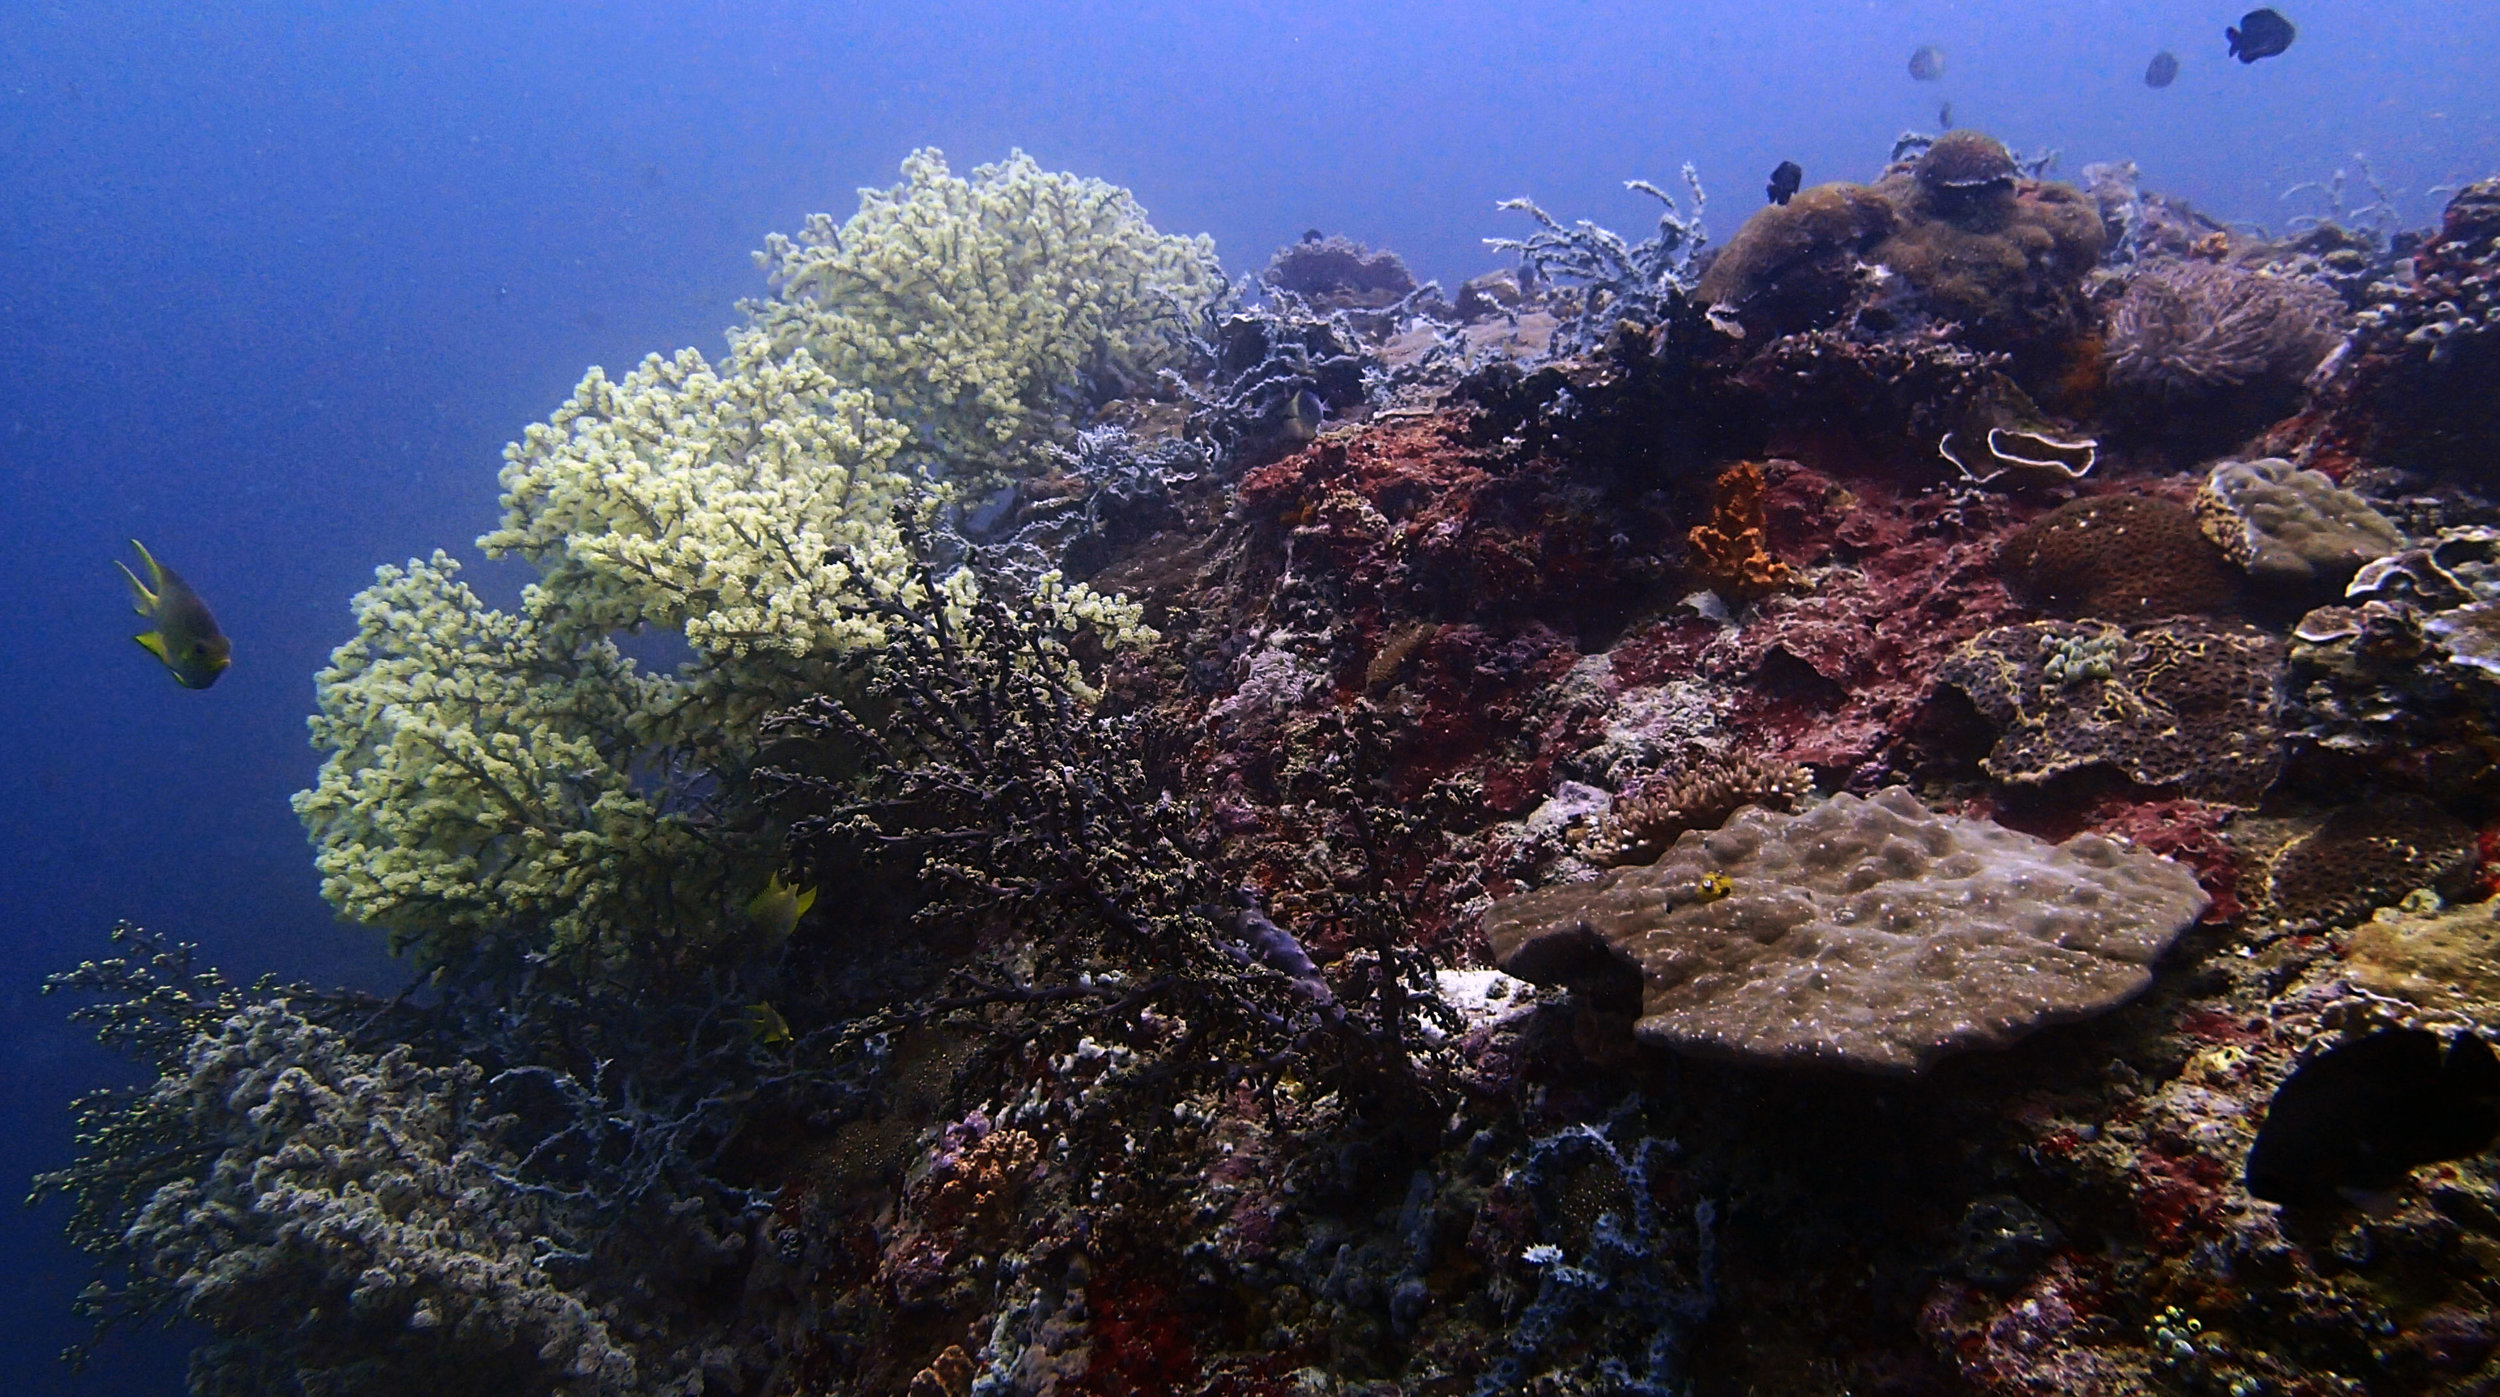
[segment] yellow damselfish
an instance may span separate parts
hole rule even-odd
[[[794,888],[775,873],[762,891],[749,901],[745,910],[750,920],[775,944],[788,938],[801,918],[814,904],[817,894],[815,887]]]
[[[776,1047],[793,1041],[793,1035],[787,1021],[771,1002],[759,1002],[746,1008],[741,1015],[744,1023],[757,1042],[766,1047]]]
[[[154,628],[133,638],[162,662],[177,682],[187,688],[203,690],[213,685],[231,663],[231,646],[203,601],[180,576],[156,560],[135,538],[131,542],[149,578],[145,582],[125,564],[119,564],[133,593],[135,610],[155,624]]]

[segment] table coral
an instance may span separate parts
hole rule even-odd
[[[2255,805],[2283,763],[2277,692],[2285,657],[2280,641],[2252,627],[2183,621],[2124,628],[2105,622],[2038,622],[1992,630],[1968,641],[1936,671],[1936,680],[1966,693],[1999,738],[1981,766],[2000,781],[2033,785],[2089,766],[2106,765],[2144,786],[2172,788],[2201,801]]]
[[[1504,971],[1532,980],[1574,976],[1592,958],[1629,963],[1644,981],[1636,1035],[1647,1044],[1750,1061],[1914,1073],[1950,1052],[2004,1045],[2043,1025],[2091,1017],[2134,997],[2152,981],[2151,965],[2204,910],[2207,899],[2187,869],[2088,834],[2055,846],[2000,826],[1935,814],[1898,786],[1863,801],[1846,793],[1795,816],[1748,808],[1718,832],[1688,832],[1655,865],[1615,870],[1589,883],[1562,884],[1497,903],[1485,920],[1485,936]],[[1720,897],[1699,891],[1714,872],[1733,885]]]

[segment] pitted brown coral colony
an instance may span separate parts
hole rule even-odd
[[[1517,202],[1516,263],[1444,295],[1388,253],[1316,234],[1281,251],[1245,302],[1202,242],[1159,234],[1126,192],[1013,159],[960,180],[923,152],[898,186],[767,250],[772,285],[718,367],[689,352],[583,388],[511,450],[500,549],[540,572],[519,613],[489,609],[442,560],[386,571],[321,681],[323,776],[300,800],[332,898],[432,976],[400,1000],[232,983],[135,928],[121,956],[58,978],[155,1081],[83,1104],[78,1162],[46,1179],[108,1271],[97,1305],[204,1325],[203,1391],[1040,1394],[2489,1392],[2500,1358],[2500,1176],[2473,1115],[2350,1208],[2351,1159],[2272,1136],[2261,1200],[2243,1170],[2274,1093],[2300,1065],[2384,1031],[2500,1028],[2491,897],[2500,809],[2500,180],[2467,186],[2415,242],[2324,225],[2282,241],[2236,232],[2098,165],[2067,185],[1978,131],[1949,131],[1757,212],[1711,257],[1691,182],[1642,243]],[[2301,1107],[2351,1139],[2402,1129],[2428,1089]],[[637,669],[608,637],[646,625],[685,636],[702,662],[676,675]],[[820,895],[769,937],[738,911],[765,888]]]

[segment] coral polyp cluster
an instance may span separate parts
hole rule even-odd
[[[2436,1081],[2338,1097],[2313,1087],[2387,1041],[2483,1063],[2461,1034],[2500,1027],[2488,957],[2500,821],[2500,501],[2470,467],[2500,444],[2475,402],[2480,288],[2500,277],[2494,185],[2467,188],[2411,257],[2370,229],[2243,235],[2102,166],[2078,190],[1979,132],[1949,132],[1757,213],[1712,257],[1695,177],[1639,241],[1511,200],[1535,225],[1452,297],[1383,250],[1314,234],[1233,297],[1204,242],[1158,233],[1124,192],[1015,159],[959,179],[923,152],[899,185],[766,250],[770,286],[719,363],[688,351],[582,387],[508,451],[493,551],[534,569],[516,607],[488,607],[446,554],[381,571],[318,687],[321,778],[299,800],[329,897],[411,963],[397,998],[228,981],[135,929],[121,953],[54,979],[148,1080],[80,1103],[78,1159],[42,1180],[106,1270],[88,1299],[102,1320],[178,1315],[206,1327],[195,1391],[679,1394],[1890,1393],[2474,1393],[2500,1382],[2500,1171]],[[2347,1206],[2357,1149],[2402,1146]],[[651,666],[640,632],[682,641],[683,665]]]

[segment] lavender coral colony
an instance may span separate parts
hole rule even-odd
[[[2485,1393],[2500,1383],[2500,1063],[2491,834],[2500,827],[2500,508],[2488,295],[2500,271],[2500,181],[2468,186],[2418,239],[2323,227],[2278,242],[2219,225],[2105,167],[2068,186],[1979,132],[1954,131],[1759,211],[1713,251],[1692,177],[1637,241],[1516,201],[1515,264],[1444,294],[1385,252],[1314,234],[1236,289],[1205,242],[1159,233],[1127,192],[1015,158],[957,177],[937,154],[761,254],[765,285],[717,362],[689,349],[582,386],[507,451],[500,524],[478,543],[534,570],[516,606],[488,606],[445,553],[380,570],[317,687],[318,781],[297,799],[327,897],[409,963],[396,997],[228,979],[143,929],[53,983],[143,1077],[78,1103],[79,1155],[41,1180],[101,1269],[85,1300],[99,1321],[184,1320],[201,1394],[2230,1393]],[[639,663],[622,636],[680,636],[686,664]]]

